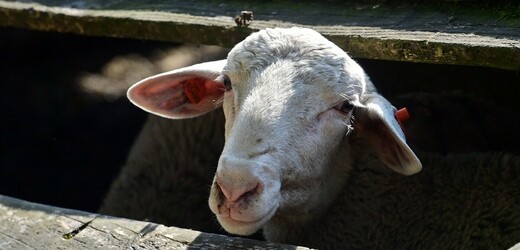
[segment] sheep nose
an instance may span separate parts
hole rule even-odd
[[[260,184],[257,180],[241,181],[234,182],[232,181],[226,181],[221,178],[217,177],[217,184],[220,188],[222,192],[229,202],[236,202],[243,198],[256,193],[259,190]]]

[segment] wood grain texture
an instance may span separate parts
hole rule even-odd
[[[231,47],[242,40],[253,31],[269,27],[282,27],[301,26],[315,29],[355,57],[361,58],[431,63],[482,66],[513,70],[520,70],[520,11],[518,7],[500,8],[455,7],[451,5],[429,6],[407,5],[403,6],[367,5],[340,3],[301,3],[273,1],[266,4],[253,2],[244,4],[234,2],[222,3],[211,1],[146,1],[145,4],[139,1],[87,1],[42,0],[30,2],[10,1],[0,1],[0,26],[11,26],[49,31],[67,32],[90,35],[204,44]],[[233,17],[245,9],[254,10],[254,21],[247,27],[236,27]]]
[[[160,225],[153,223],[106,216],[80,211],[55,207],[33,203],[9,197],[0,195],[0,249],[209,249],[213,248],[224,249],[294,249],[303,250],[309,248],[258,241],[235,237],[231,237]]]

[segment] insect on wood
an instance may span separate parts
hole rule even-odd
[[[253,20],[253,12],[251,11],[241,11],[240,15],[237,15],[234,20],[238,27],[246,26],[247,27]]]

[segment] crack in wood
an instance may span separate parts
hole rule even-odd
[[[129,231],[130,232],[134,233],[134,235],[130,237],[127,238],[128,242],[127,240],[125,248],[128,249],[134,249],[136,244],[140,244],[140,239],[144,237],[155,230],[159,225],[160,224],[151,223],[147,223],[147,225],[142,228],[139,232],[137,232],[129,228],[114,222],[109,223],[115,226]],[[119,241],[122,241],[111,232],[108,233],[115,239]],[[140,249],[139,246],[138,249]]]
[[[98,215],[94,216],[90,216],[92,219],[90,221],[86,222],[83,220],[78,219],[64,213],[63,214],[60,210],[57,210],[53,211],[52,215],[56,215],[59,216],[75,221],[83,224],[86,223],[90,223],[101,216]],[[102,231],[92,226],[90,227],[99,231]],[[84,216],[80,214],[79,214],[78,216]]]
[[[109,235],[116,240],[121,241],[121,239],[114,234],[115,233],[109,232],[108,233]]]
[[[190,247],[193,243],[194,242],[183,240],[181,240],[173,238],[167,236],[162,234],[158,234],[158,236],[165,238],[172,241],[186,245],[190,245]]]
[[[102,233],[107,233],[107,231],[105,231],[96,227],[95,227],[91,225],[90,224],[90,228],[92,228],[92,229]]]
[[[93,222],[96,218],[95,218],[91,220],[81,225],[81,226],[74,230],[69,233],[63,234],[63,236],[62,237],[67,240],[69,240],[73,238],[79,233],[83,230],[88,227],[89,224]]]

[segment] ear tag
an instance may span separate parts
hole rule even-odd
[[[184,84],[184,92],[186,96],[190,102],[196,104],[200,102],[207,94],[207,91],[205,85],[205,79],[199,78],[195,78],[193,79],[185,80],[180,84]]]
[[[404,132],[405,132],[404,127],[402,124],[411,117],[406,107],[400,109],[395,112],[396,119],[398,122],[400,126],[403,131]]]

